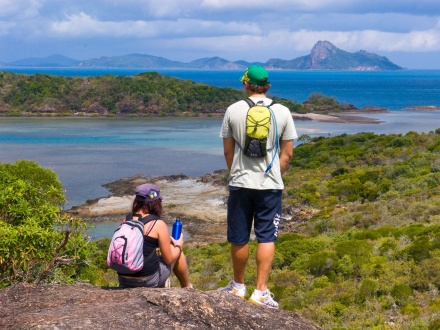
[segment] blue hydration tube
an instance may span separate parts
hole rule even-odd
[[[271,109],[269,105],[268,108],[269,109],[274,120],[275,132],[275,139],[276,137],[275,146],[275,150],[272,159],[270,163],[265,171],[265,175],[266,174],[269,172],[273,165],[273,163],[279,149],[279,141],[277,124],[275,115],[274,114],[272,109]]]

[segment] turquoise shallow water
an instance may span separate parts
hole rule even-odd
[[[102,185],[121,178],[139,174],[150,176],[178,174],[196,176],[225,168],[221,140],[218,136],[221,123],[221,118],[188,119],[184,118],[145,118],[139,119],[95,118],[0,118],[0,162],[14,162],[19,159],[29,159],[55,171],[66,188],[67,199],[66,208],[83,203],[89,199],[105,196],[109,193]],[[387,114],[367,115],[384,121],[380,124],[357,124],[323,123],[312,121],[295,121],[299,136],[303,134],[327,136],[337,135],[345,133],[372,132],[380,134],[399,133],[404,134],[410,131],[423,132],[432,131],[440,127],[440,112],[418,111],[396,111]]]
[[[211,172],[223,167],[224,162],[222,158],[221,142],[218,136],[220,120],[202,119],[108,119],[92,118],[86,119],[68,118],[0,118],[0,162],[13,162],[19,159],[33,159],[43,166],[55,170],[66,189],[68,202],[65,207],[81,204],[87,200],[107,195],[109,193],[100,185],[125,177],[138,174],[149,176],[178,174],[183,173],[189,176],[195,176]]]

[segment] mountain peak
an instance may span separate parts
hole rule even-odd
[[[331,43],[327,41],[318,41],[314,46],[311,51],[310,56],[312,61],[312,65],[321,61],[325,59],[331,58],[339,49],[336,47]]]

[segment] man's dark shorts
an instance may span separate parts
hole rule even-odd
[[[253,222],[255,235],[259,243],[275,242],[277,239],[281,213],[281,200],[282,190],[258,190],[229,186],[228,213],[228,229],[227,234],[228,242],[239,245],[248,243],[249,241]]]

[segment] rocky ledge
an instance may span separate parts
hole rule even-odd
[[[185,238],[185,244],[192,244],[196,245],[226,241],[226,203],[229,194],[226,181],[227,170],[219,170],[212,173],[193,178],[181,174],[177,175],[156,177],[148,177],[141,175],[125,178],[103,185],[110,191],[111,195],[87,202],[83,205],[74,207],[67,212],[88,222],[115,221],[115,227],[130,210],[134,195],[135,186],[148,182],[157,184],[161,189],[161,193],[164,197],[163,203],[164,209],[163,220],[171,225],[176,217],[180,216],[184,225],[184,229],[190,236]],[[295,231],[296,224],[306,221],[311,215],[303,214],[301,209],[284,208],[282,220],[279,230],[281,234]]]
[[[176,217],[180,216],[185,227],[185,231],[189,233],[189,237],[185,239],[185,243],[202,243],[222,242],[226,240],[226,203],[228,192],[225,181],[226,171],[220,170],[195,178],[191,178],[181,174],[169,176],[151,177],[140,175],[121,179],[103,186],[109,190],[111,195],[87,202],[83,205],[74,207],[66,212],[75,216],[80,217],[89,222],[112,221],[116,224],[120,222],[124,215],[130,211],[134,195],[135,186],[145,183],[155,183],[161,188],[161,193],[164,197],[163,201],[164,213],[162,217],[165,222],[171,225]]]
[[[115,289],[96,287],[84,284],[74,285],[25,285],[21,284],[0,290],[0,328],[5,329],[144,329],[273,329],[316,330],[320,329],[293,312],[272,309],[256,306],[228,293],[213,291],[204,292],[192,289],[169,288],[165,289],[138,288],[132,289]]]

